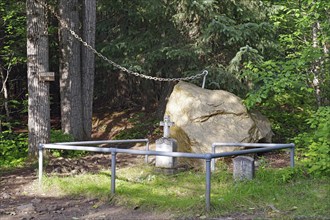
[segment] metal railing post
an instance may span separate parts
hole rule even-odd
[[[295,152],[295,146],[292,146],[290,149],[290,166],[293,168],[295,164],[294,160]]]
[[[211,184],[211,158],[207,158],[206,161],[206,190],[205,194],[206,204],[206,211],[209,212],[210,210],[210,200]]]
[[[38,173],[39,185],[40,187],[42,183],[43,167],[43,145],[41,144],[39,144],[38,151],[38,156],[39,168]]]
[[[208,76],[208,71],[205,70],[202,72],[206,71],[206,72],[203,78],[202,86],[203,90],[205,88],[206,78],[207,74]]]
[[[149,151],[149,139],[146,143],[146,151]],[[146,154],[145,157],[145,163],[148,163],[148,154]]]
[[[112,151],[111,156],[112,154],[111,161],[111,194],[115,194],[115,189],[116,173],[116,152],[114,151]]]
[[[214,171],[215,169],[215,158],[212,158],[211,161],[211,171]],[[212,145],[212,154],[216,153],[215,152],[215,147],[213,143]]]

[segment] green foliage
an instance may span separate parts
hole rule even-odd
[[[306,75],[299,74],[304,67],[304,64],[298,60],[284,61],[276,61],[270,60],[257,65],[253,65],[250,63],[246,64],[246,69],[243,76],[253,83],[253,88],[248,94],[245,103],[248,108],[258,105],[269,106],[271,107],[285,105],[297,108],[304,104],[301,101],[307,97],[312,97],[310,93],[314,91],[307,86],[307,79]]]
[[[1,45],[0,50],[0,54],[1,66],[10,68],[12,66],[16,65],[25,61],[25,52],[23,52],[25,47],[25,31],[26,33],[25,26],[26,22],[25,11],[25,1],[20,0],[18,1],[12,1],[0,2],[0,41]]]
[[[13,123],[10,117],[22,112],[23,105],[20,99],[25,93],[22,89],[23,85],[18,83],[25,83],[23,72],[24,72],[26,57],[26,26],[25,5],[25,1],[21,0],[15,1],[1,1],[0,4],[0,121],[5,122],[4,126],[10,129],[10,127]],[[4,90],[4,86],[6,86],[7,91]],[[12,94],[14,90],[17,94]],[[5,97],[5,92],[7,93],[7,97]],[[5,105],[7,105],[7,109],[5,109]]]
[[[254,63],[250,62],[243,63],[242,77],[250,89],[245,100],[247,107],[260,109],[265,115],[269,117],[273,125],[273,129],[276,135],[274,141],[287,142],[301,133],[306,134],[310,134],[309,129],[311,128],[305,122],[314,118],[313,113],[317,106],[328,105],[330,95],[329,91],[330,75],[328,46],[330,37],[329,32],[329,12],[330,5],[328,1],[313,1],[304,0],[300,1],[279,1],[274,4],[274,9],[270,15],[270,18],[278,34],[277,49],[267,61]],[[327,144],[317,144],[309,145],[313,142],[316,142],[313,135],[308,135],[313,137],[313,141],[303,141],[307,146],[316,148],[323,146],[319,150],[323,152],[322,155],[327,154]]]
[[[248,108],[257,108],[263,112],[272,122],[275,135],[275,141],[284,142],[288,142],[291,138],[296,136],[298,132],[303,132],[308,129],[305,123],[306,118],[309,116],[315,102],[313,92],[314,91],[308,84],[308,77],[300,73],[307,68],[305,64],[296,58],[291,60],[283,61],[278,61],[270,60],[254,65],[251,63],[245,63],[245,69],[242,75],[251,87],[244,102]]]
[[[148,116],[147,114],[142,112],[142,113],[133,114],[129,120],[130,125],[132,126],[121,131],[116,135],[114,139],[116,140],[127,139],[137,139],[146,138],[148,134],[149,135],[151,131],[155,130],[155,126],[157,123],[153,118],[149,117]]]
[[[63,131],[59,130],[51,130],[50,142],[53,143],[66,142],[70,142],[74,141],[74,139],[72,135],[63,133]]]
[[[50,142],[53,143],[67,142],[71,142],[75,140],[74,139],[72,135],[63,133],[63,131],[59,130],[51,130],[51,134],[50,138],[51,138]],[[78,151],[60,150],[52,150],[51,152],[54,157],[79,157],[83,156],[87,154],[87,152],[83,151]]]
[[[13,132],[9,130],[5,131],[0,132],[0,167],[14,167],[23,164],[27,155],[28,151],[28,147],[27,134],[23,133],[18,134]]]
[[[263,59],[263,58],[256,49],[253,48],[248,45],[240,48],[239,50],[232,59],[227,67],[221,65],[215,66],[208,68],[212,73],[209,80],[210,82],[207,87],[211,89],[221,89],[226,90],[235,94],[244,98],[249,88],[248,84],[252,81],[249,81],[247,77],[243,75],[244,71],[242,67],[244,63],[249,62],[251,65],[260,63]]]
[[[326,107],[321,107],[309,117],[306,121],[310,128],[310,130],[306,132],[300,134],[294,139],[303,157],[302,162],[308,169],[309,173],[317,175],[330,175],[330,106]]]
[[[271,49],[270,43],[273,39],[274,31],[267,15],[269,6],[268,2],[263,4],[258,1],[219,1],[215,0],[205,1],[193,1],[181,0],[161,1],[157,0],[132,2],[125,0],[98,1],[98,12],[101,16],[97,26],[97,46],[103,54],[129,69],[157,77],[182,77],[194,75],[207,68],[210,73],[207,78],[206,89],[225,89],[239,95],[244,94],[242,85],[234,74],[226,69],[230,61],[240,49],[246,45],[259,50],[261,54],[270,53]],[[152,84],[127,77],[121,77],[119,85],[121,90],[119,95],[123,96],[125,89],[131,90],[130,100],[136,96],[145,96],[149,100],[157,99],[163,87],[156,83]],[[105,97],[115,89],[108,91],[109,83],[105,79],[114,72],[104,61],[98,64],[98,68],[102,68],[103,75],[96,76],[99,83],[96,89],[97,99],[104,100],[100,97]],[[201,85],[201,78],[192,82]],[[121,87],[121,83],[128,83],[127,87]],[[136,89],[139,85],[143,88]]]
[[[271,17],[280,34],[279,33],[280,50],[281,52],[277,58],[282,60],[284,58],[290,62],[293,60],[304,63],[307,67],[302,71],[296,73],[299,74],[304,74],[308,78],[310,87],[315,86],[315,81],[317,78],[320,88],[319,95],[321,99],[321,105],[326,105],[330,103],[327,99],[330,95],[328,87],[330,80],[330,71],[329,49],[330,31],[329,18],[330,1],[309,1],[311,0],[293,1],[290,0],[279,3],[280,7]],[[314,89],[316,93],[317,88]]]

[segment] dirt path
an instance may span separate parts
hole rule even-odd
[[[55,191],[46,194],[37,188],[37,169],[32,167],[12,170],[1,173],[0,184],[0,220],[19,219],[60,219],[58,220],[67,219],[170,219],[173,217],[168,213],[160,213],[146,212],[133,207],[118,207],[97,199],[90,199],[83,197],[79,198],[75,197],[62,197]],[[47,166],[46,173],[71,174],[89,172],[95,172],[109,165],[110,161],[110,155],[98,155],[84,157],[84,160],[78,159],[70,159],[58,158],[51,161]],[[131,165],[136,160],[140,160],[143,158],[131,158],[128,154],[124,157],[118,157],[118,167]]]

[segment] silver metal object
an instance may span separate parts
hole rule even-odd
[[[290,167],[293,168],[294,168],[295,164],[294,158],[295,154],[295,150],[294,146],[290,148]]]
[[[205,197],[206,203],[206,211],[210,211],[210,202],[211,186],[211,158],[207,158],[206,161],[206,177],[205,175],[206,181]]]
[[[53,144],[68,145],[93,145],[108,144],[125,143],[146,143],[146,151],[149,151],[149,140],[147,139],[130,139],[128,140],[109,140],[91,141],[85,141],[71,142],[67,142],[55,143]],[[148,163],[148,155],[145,155],[145,163]]]
[[[290,165],[293,169],[294,165],[294,154],[295,146],[293,143],[287,144],[269,143],[213,143],[212,146],[212,153],[215,154],[215,151],[217,147],[243,147],[268,148],[277,147],[290,148]],[[215,159],[212,159],[211,170],[214,171],[215,169]],[[251,152],[254,153],[256,152]]]
[[[202,86],[203,90],[205,88],[206,78],[207,74],[208,76],[208,71],[206,70],[203,71],[207,73],[203,76],[203,81]]]
[[[125,143],[140,143],[144,142],[148,143],[150,141],[147,139],[130,139],[128,140],[107,140],[91,141],[87,141],[69,142],[65,142],[55,143],[53,144],[60,145],[91,145],[108,144]]]
[[[43,145],[41,144],[39,144],[38,148],[39,156],[38,160],[39,164],[38,177],[39,183],[39,187],[43,186],[42,185],[42,180],[43,164]]]
[[[111,172],[111,193],[115,193],[116,159],[116,153],[123,153],[139,155],[153,155],[160,156],[181,157],[203,159],[206,161],[206,189],[205,193],[206,205],[206,211],[209,212],[211,203],[210,204],[211,182],[211,160],[215,158],[225,157],[237,155],[241,155],[253,153],[266,152],[283,149],[289,148],[294,151],[295,144],[268,144],[268,147],[264,147],[245,150],[234,151],[232,152],[200,154],[196,153],[171,152],[153,151],[145,151],[125,149],[113,148],[88,147],[84,146],[75,146],[59,144],[39,144],[39,179],[40,185],[42,182],[42,174],[43,158],[42,149],[51,149],[74,150],[82,150],[87,151],[108,153],[112,153]],[[239,143],[214,143],[214,146],[218,145],[227,146],[255,146],[259,144]],[[294,153],[291,153],[291,157],[294,158]],[[291,162],[291,167],[293,164]]]
[[[115,184],[116,174],[116,152],[114,151],[112,151],[111,164],[111,194],[115,194],[115,186],[116,182]]]

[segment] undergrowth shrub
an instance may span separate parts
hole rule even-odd
[[[136,139],[147,138],[145,137],[153,132],[151,131],[156,129],[155,125],[157,125],[157,122],[151,117],[145,113],[141,112],[143,113],[138,113],[131,116],[131,117],[128,121],[132,126],[132,127],[124,129],[117,134],[114,139],[117,140]]]
[[[255,108],[261,111],[264,115],[268,117],[272,124],[272,128],[275,134],[273,141],[276,142],[288,142],[299,133],[308,130],[305,121],[310,116],[312,107],[314,104],[314,96],[313,89],[306,84],[307,79],[307,75],[297,75],[296,72],[302,72],[305,64],[296,59],[284,62],[277,62],[270,60],[255,66],[250,64],[246,64],[246,69],[243,76],[252,82],[252,87],[248,94],[244,102],[248,109]]]
[[[51,135],[50,142],[52,143],[69,142],[73,142],[74,140],[73,136],[69,134],[65,134],[63,131],[59,130],[51,130]],[[54,157],[78,157],[83,156],[87,154],[87,152],[83,151],[76,151],[70,150],[72,151],[66,150],[52,150],[51,153]]]
[[[302,162],[308,169],[309,173],[317,175],[330,175],[330,106],[325,107],[321,107],[306,121],[310,128],[309,132],[305,132],[298,135],[294,140],[297,146],[303,157]]]
[[[28,140],[27,135],[26,133],[22,133],[18,134],[10,130],[5,130],[7,131],[2,131],[0,134],[0,166],[3,167],[11,167],[20,165],[24,162],[28,152]]]

